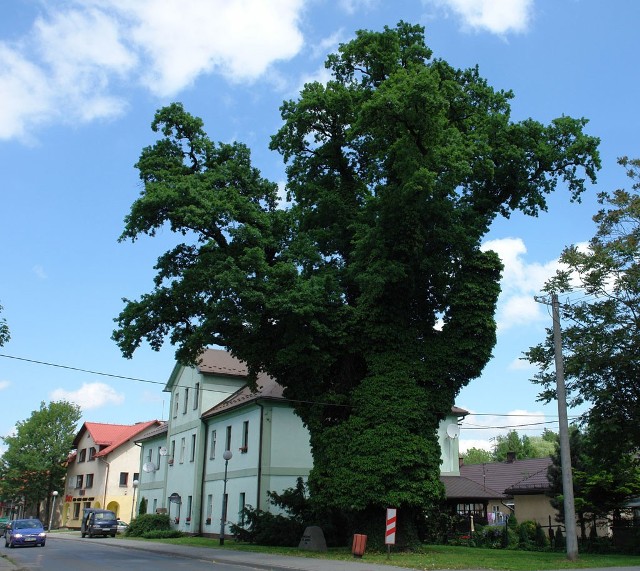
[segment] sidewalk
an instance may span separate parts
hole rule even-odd
[[[100,539],[94,540],[86,538],[81,541],[99,541],[101,545],[106,545],[170,555],[176,555],[204,561],[211,563],[223,563],[260,569],[279,571],[413,571],[416,570],[392,566],[368,563],[354,558],[354,561],[336,561],[326,559],[276,555],[252,552],[236,551],[229,549],[217,549],[146,542],[116,538]],[[51,534],[50,540],[74,541],[80,539],[79,532],[56,532]],[[14,567],[6,558],[10,553],[2,553],[5,557],[0,557],[0,571],[17,571],[18,567]]]

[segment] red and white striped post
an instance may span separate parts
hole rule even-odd
[[[387,508],[386,517],[386,521],[385,544],[387,545],[388,557],[390,557],[390,546],[395,544],[396,529],[397,515],[396,517],[397,510],[394,508]]]

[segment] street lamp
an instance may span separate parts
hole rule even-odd
[[[133,480],[132,484],[133,486],[133,491],[132,506],[131,511],[130,524],[133,519],[135,504],[135,502],[136,490],[139,484],[139,480]]]
[[[52,494],[52,502],[48,530],[50,531],[52,527],[52,522],[55,509],[55,501],[58,494],[58,491],[53,491]]]
[[[228,463],[233,455],[231,450],[227,450],[223,453],[223,457],[225,461],[224,481],[223,494],[222,512],[221,519],[221,528],[219,542],[220,545],[224,545],[225,522],[226,518],[227,508],[227,498],[226,494],[227,476]]]

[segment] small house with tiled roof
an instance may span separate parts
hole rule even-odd
[[[162,425],[160,421],[155,420],[128,425],[85,422],[78,432],[73,442],[74,451],[69,457],[62,510],[62,524],[67,527],[75,528],[80,526],[83,508],[92,507],[113,510],[119,518],[129,522],[133,509],[134,481],[138,481],[140,461],[140,451],[134,441]]]
[[[139,440],[144,460],[140,475],[139,500],[145,498],[149,511],[168,513],[174,527],[186,533],[215,537],[229,533],[229,524],[238,522],[245,506],[273,511],[267,500],[267,491],[280,492],[295,485],[298,477],[307,478],[313,463],[308,432],[289,401],[283,397],[283,387],[267,375],[260,375],[252,389],[248,382],[248,371],[245,365],[223,350],[207,349],[196,367],[176,365],[165,388],[171,395],[170,415],[166,432],[147,435]],[[468,412],[454,407],[440,426],[438,433],[443,451],[442,473],[458,476],[458,420]]]
[[[468,465],[463,464],[460,468],[461,477],[474,482],[485,492],[490,491],[492,496],[488,497],[486,493],[478,494],[475,498],[471,496],[466,500],[469,506],[475,505],[476,512],[483,503],[486,511],[486,517],[476,514],[475,518],[478,523],[499,523],[504,516],[514,514],[519,521],[534,521],[544,526],[555,523],[557,512],[551,505],[547,493],[551,487],[547,478],[547,471],[552,462],[550,457],[518,460],[511,453],[506,462],[498,462]],[[449,499],[449,489],[446,495]]]

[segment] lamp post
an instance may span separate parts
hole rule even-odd
[[[139,484],[139,480],[133,480],[132,484],[133,486],[133,493],[132,504],[130,522],[129,522],[130,524],[133,519],[135,505],[135,502],[136,490]]]
[[[227,450],[223,453],[223,457],[225,461],[224,481],[223,494],[222,512],[221,519],[221,526],[219,542],[220,545],[224,545],[225,524],[227,508],[227,500],[226,491],[227,479],[228,461],[233,457],[231,450]]]
[[[58,491],[53,491],[52,494],[52,502],[48,530],[50,531],[52,527],[52,522],[55,509],[55,501],[58,494]]]

